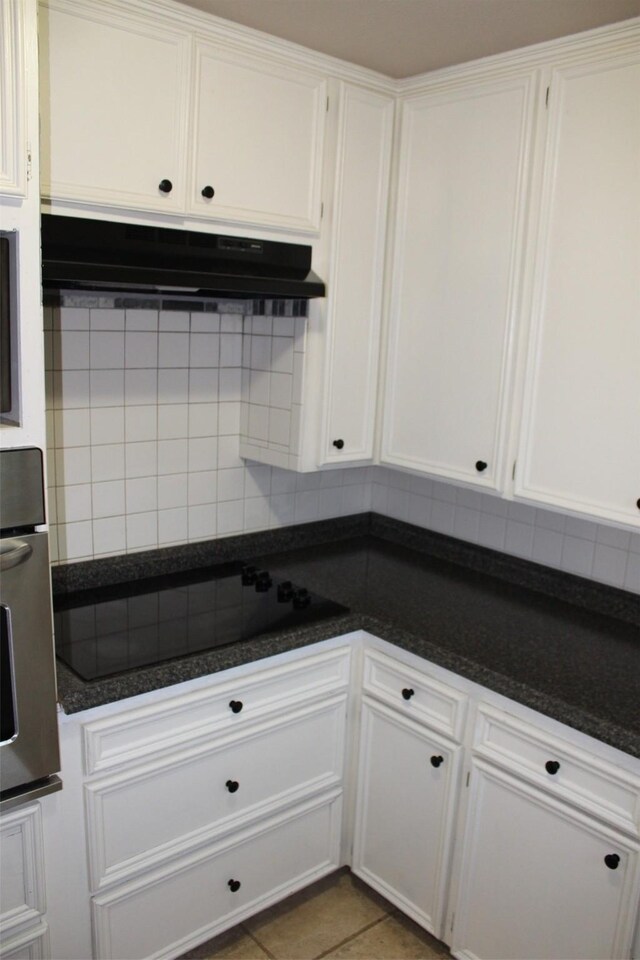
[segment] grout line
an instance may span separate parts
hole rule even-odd
[[[240,924],[242,930],[250,939],[254,941],[259,948],[265,953],[270,960],[277,960],[276,956],[263,944],[257,938],[244,924]]]
[[[334,951],[358,938],[360,936],[380,923],[388,919],[390,915],[389,913],[385,913],[384,915],[369,923],[353,934],[338,942],[331,947],[316,956],[311,960],[320,960],[334,952]]]

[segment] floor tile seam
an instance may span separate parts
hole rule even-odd
[[[249,929],[245,924],[240,924],[240,926],[243,931],[267,956],[271,960],[279,960]]]
[[[312,960],[321,960],[340,948],[353,941],[363,934],[367,932],[375,926],[389,918],[390,914],[386,913],[367,924],[351,935],[336,943],[319,954],[312,958]]]

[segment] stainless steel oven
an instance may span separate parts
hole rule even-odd
[[[0,805],[3,809],[59,789],[62,785],[57,773],[60,768],[57,726],[55,668],[52,622],[48,534],[37,530],[45,521],[44,506],[42,452],[36,447],[0,450],[0,685],[1,730],[0,735]]]

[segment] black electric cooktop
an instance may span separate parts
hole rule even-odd
[[[347,607],[312,593],[305,588],[288,580],[274,580],[268,572],[249,564],[231,563],[185,573],[173,574],[56,597],[54,615],[57,656],[84,680],[95,680],[190,655],[269,633],[294,628],[347,612]]]

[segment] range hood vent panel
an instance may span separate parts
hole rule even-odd
[[[276,298],[310,299],[325,296],[325,285],[311,269],[311,246],[270,241],[82,218],[42,214],[42,266],[43,286],[47,289],[74,289],[149,293],[167,291],[207,297]]]

